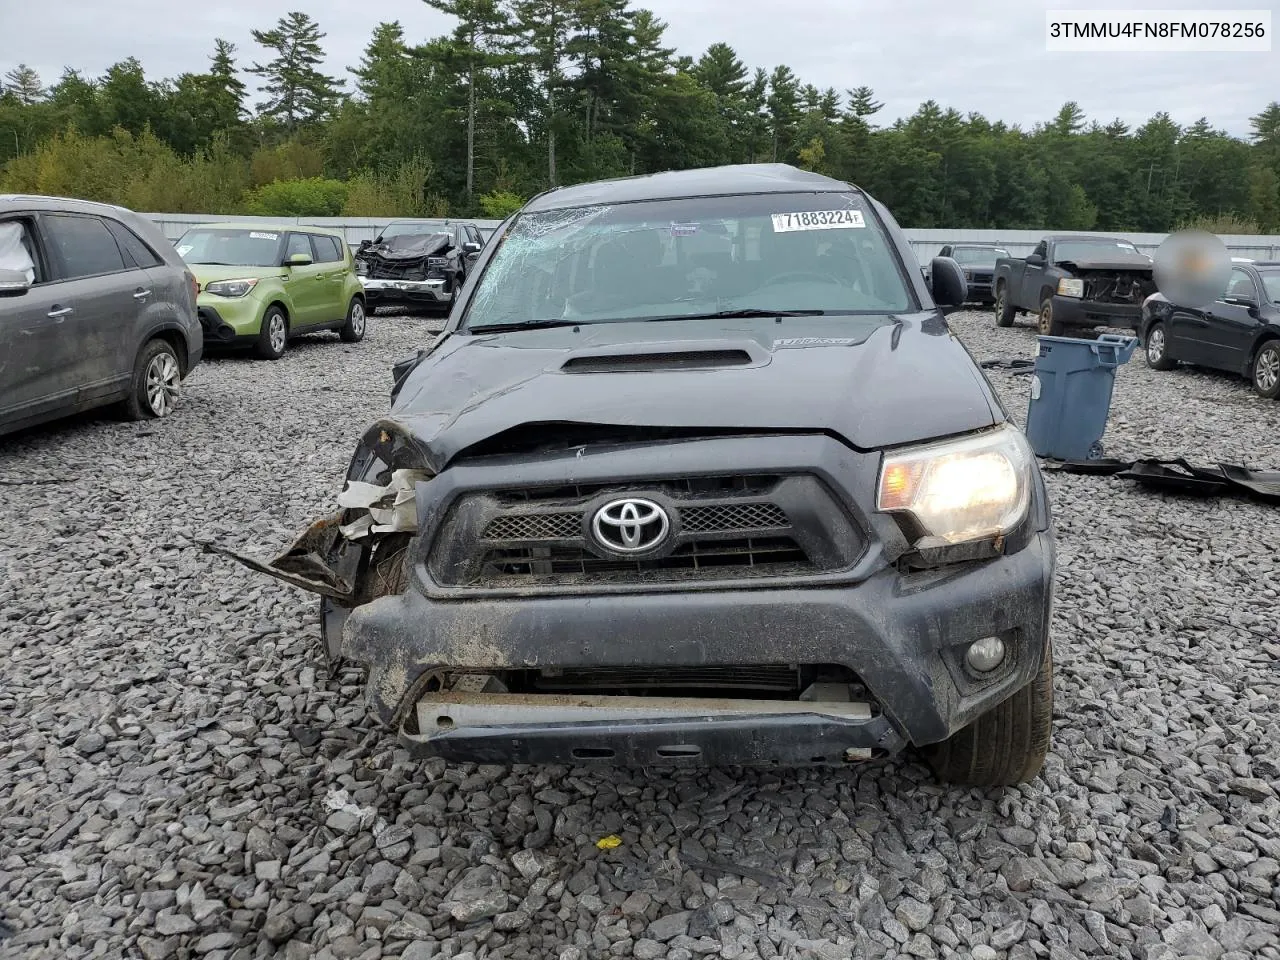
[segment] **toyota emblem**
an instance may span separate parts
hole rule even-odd
[[[597,510],[592,518],[591,529],[597,543],[606,550],[618,554],[638,554],[652,551],[666,541],[671,529],[669,514],[661,505],[651,500],[640,498],[627,498],[608,502]]]

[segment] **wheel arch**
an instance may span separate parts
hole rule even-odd
[[[1260,351],[1266,345],[1280,340],[1280,329],[1265,329],[1259,333],[1249,352],[1247,361],[1242,372],[1244,376],[1251,377],[1254,364]]]
[[[135,353],[135,361],[151,342],[158,339],[167,343],[173,348],[178,360],[180,370],[184,379],[189,371],[189,346],[185,332],[175,324],[165,324],[154,328],[142,338]]]
[[[278,307],[282,312],[284,316],[287,329],[291,329],[293,321],[291,307],[282,296],[277,295],[268,300],[263,309],[262,320],[264,320],[268,311],[274,307]]]

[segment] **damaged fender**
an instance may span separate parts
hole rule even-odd
[[[248,568],[327,599],[349,609],[372,598],[361,597],[361,579],[375,546],[388,534],[411,534],[417,530],[416,484],[433,478],[434,471],[404,467],[405,462],[422,461],[412,440],[389,421],[381,421],[367,432],[351,464],[346,485],[337,498],[339,510],[310,524],[287,550],[268,561],[244,552],[209,543],[205,550],[232,558]],[[385,479],[384,483],[371,482],[368,478]]]

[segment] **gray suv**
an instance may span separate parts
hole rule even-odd
[[[119,402],[133,420],[167,416],[175,407],[184,379],[202,357],[203,340],[195,309],[197,280],[156,227],[136,214],[116,206],[52,197],[0,195],[0,371],[0,435],[83,410]]]

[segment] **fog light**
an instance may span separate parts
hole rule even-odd
[[[1003,662],[1005,655],[1005,643],[998,637],[989,637],[977,641],[970,645],[966,653],[966,662],[974,670],[981,673],[991,672]]]

